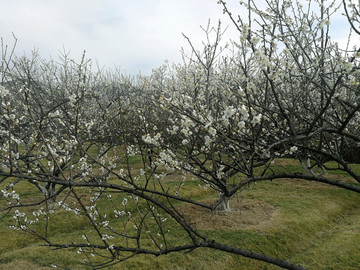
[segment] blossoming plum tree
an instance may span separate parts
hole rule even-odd
[[[229,200],[238,190],[243,188],[250,178],[254,178],[254,171],[257,167],[257,174],[265,177],[278,178],[271,171],[271,161],[277,157],[294,157],[299,159],[306,172],[302,177],[316,178],[326,172],[326,161],[336,161],[340,168],[359,181],[359,176],[353,172],[344,155],[348,148],[359,143],[359,112],[358,51],[348,51],[347,55],[341,54],[337,44],[331,41],[329,33],[330,14],[341,6],[335,6],[335,2],[325,4],[324,0],[318,3],[319,15],[304,8],[298,3],[295,9],[288,0],[281,4],[276,1],[269,3],[268,14],[258,9],[253,1],[242,2],[250,12],[247,23],[240,16],[237,21],[228,10],[224,2],[220,2],[240,33],[240,41],[233,41],[234,47],[238,49],[230,58],[226,55],[220,56],[224,49],[220,47],[221,30],[208,27],[204,29],[209,44],[205,44],[202,52],[198,51],[190,44],[193,50],[193,58],[181,68],[176,69],[160,103],[168,115],[170,125],[152,137],[148,134],[144,136],[144,141],[160,148],[158,160],[201,179],[206,185],[220,192],[220,200],[213,205],[213,209],[230,209]],[[215,41],[211,42],[211,33]]]
[[[72,248],[84,257],[85,262],[94,268],[108,267],[139,254],[159,255],[207,247],[270,263],[288,269],[304,269],[289,262],[237,247],[229,246],[195,229],[179,209],[180,204],[192,204],[214,211],[231,211],[230,198],[254,182],[285,178],[302,179],[322,182],[360,193],[358,186],[329,179],[322,173],[329,169],[326,162],[332,161],[359,182],[360,177],[352,170],[345,153],[349,147],[358,146],[360,141],[359,49],[341,51],[336,43],[332,41],[329,32],[332,14],[342,6],[336,6],[336,1],[308,1],[306,6],[288,1],[270,0],[266,9],[258,9],[254,0],[240,2],[249,12],[248,18],[236,17],[228,10],[224,1],[218,1],[239,32],[239,38],[222,47],[220,22],[217,28],[204,27],[207,42],[199,52],[189,40],[193,53],[182,64],[171,66],[167,64],[155,70],[149,78],[140,76],[133,80],[116,72],[92,71],[91,62],[84,57],[77,63],[64,53],[59,63],[43,60],[36,53],[30,58],[17,58],[3,48],[1,57],[0,112],[0,190],[1,212],[14,212],[15,228],[39,237],[50,247],[59,249]],[[61,208],[89,227],[70,243],[54,240],[48,226]],[[219,193],[219,200],[210,204],[190,197],[181,187],[188,186],[191,177],[201,181],[203,188],[210,188]],[[296,173],[275,173],[271,162],[279,157],[298,158],[306,170]],[[343,4],[352,29],[358,34],[359,6]],[[30,200],[22,190],[38,189],[43,196]],[[179,180],[175,187],[169,179]],[[171,235],[175,228],[181,235]]]

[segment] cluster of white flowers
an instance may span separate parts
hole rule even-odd
[[[126,150],[128,155],[128,156],[132,157],[130,156],[137,156],[135,155],[139,154],[139,152],[137,148],[135,148],[137,147],[133,145],[129,145]]]
[[[189,140],[187,139],[183,139],[182,141],[182,145],[188,145],[189,144]]]
[[[3,116],[5,119],[9,121],[9,120],[14,121],[16,117],[15,114],[11,113],[13,114],[7,115],[9,114],[4,114]]]
[[[323,20],[318,22],[318,27],[321,29],[323,29],[324,25],[329,26],[330,25],[330,21],[328,20]]]
[[[144,135],[143,134],[142,139],[145,143],[150,144],[157,146],[159,146],[161,141],[161,135],[162,134],[158,133],[153,137],[149,135],[150,134]]]
[[[8,95],[9,94],[9,90],[7,90],[4,86],[0,85],[0,97],[4,97]]]
[[[18,211],[20,210],[15,210],[14,214],[14,218],[16,219],[21,218],[26,216],[27,215],[23,212]]]
[[[239,121],[237,125],[237,126],[239,129],[239,131],[243,130],[245,127],[245,122],[243,121]]]
[[[33,213],[31,213],[35,216],[33,217],[38,217],[42,215],[46,216],[48,214],[45,212],[41,209],[40,209],[36,211],[33,211]],[[51,213],[53,213],[53,210],[51,210]]]
[[[90,172],[91,174],[92,169],[92,165],[88,162],[87,163],[87,159],[85,155],[84,157],[80,158],[78,165],[78,169],[81,174],[82,177],[86,177]]]
[[[230,122],[229,121],[230,118],[236,113],[236,109],[232,106],[227,106],[223,112],[222,119],[224,125],[228,126]]]
[[[173,135],[177,134],[178,130],[179,130],[179,126],[175,125],[173,125],[172,128],[167,128],[167,132],[169,132],[169,134]]]
[[[114,210],[114,213],[115,217],[120,217],[126,215],[126,213],[123,209],[122,211]]]
[[[168,170],[180,169],[179,163],[176,158],[176,155],[170,150],[162,150],[164,151],[160,151],[158,161],[157,159],[157,164],[160,165],[165,165],[165,168]]]
[[[73,106],[75,105],[77,99],[77,95],[75,93],[71,95],[70,94],[69,99],[70,105]]]
[[[195,125],[194,121],[189,118],[190,117],[182,116],[181,125],[182,127],[187,128],[194,127]]]
[[[95,204],[94,204],[90,206],[85,206],[85,207],[88,212],[90,218],[94,221],[96,221],[96,220],[98,216],[99,218],[100,214],[97,209],[97,205]]]
[[[17,225],[15,226],[9,226],[12,228],[16,230],[26,230],[31,228],[28,226],[36,223],[39,222],[38,216],[40,216],[40,213],[42,214],[43,214],[43,212],[39,212],[39,213],[35,212],[33,214],[35,218],[36,219],[29,219],[27,215],[23,212],[18,211],[20,210],[15,210],[13,217],[17,222]]]
[[[241,32],[240,39],[242,42],[246,41],[247,38],[249,34],[250,28],[248,24],[243,24],[242,30]]]
[[[214,137],[215,137],[217,132],[215,128],[211,127],[209,127],[208,131],[211,136]]]
[[[292,154],[293,154],[299,149],[295,146],[292,146],[290,149],[289,153]]]
[[[190,130],[195,126],[195,122],[193,121],[189,118],[185,116],[182,116],[182,120],[180,121],[181,133],[185,135],[186,138],[188,138],[194,133]],[[188,142],[184,143],[182,144],[187,144]]]
[[[259,115],[254,116],[251,122],[252,124],[252,125],[256,126],[254,125],[260,124],[262,118],[262,114],[257,114]]]
[[[206,135],[204,138],[205,140],[205,146],[209,148],[210,147],[212,142],[213,142],[213,139]]]
[[[122,202],[122,205],[126,206],[124,205],[126,205],[128,201],[127,198],[124,198]]]
[[[11,198],[18,201],[20,200],[20,195],[13,190],[10,192],[9,192],[6,190],[1,190],[1,195],[6,198]]]
[[[264,69],[270,66],[271,66],[271,64],[269,58],[259,49],[258,48],[255,52],[255,56],[261,68]]]
[[[109,225],[109,221],[105,220],[107,221],[104,221],[100,224],[104,227],[108,227]]]
[[[243,103],[238,109],[239,112],[241,116],[241,120],[242,119],[245,121],[247,121],[249,117],[248,109]]]
[[[226,108],[223,113],[223,119],[228,119],[232,117],[236,112],[236,110],[233,106],[230,106],[226,107]]]
[[[52,118],[60,116],[60,114],[59,110],[57,110],[54,112],[49,113],[49,117]]]

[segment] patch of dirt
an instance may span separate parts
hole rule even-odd
[[[242,199],[240,200],[236,198],[230,200],[231,211],[211,211],[195,205],[182,205],[179,210],[186,218],[189,223],[195,228],[209,230],[221,230],[234,229],[247,228],[262,224],[271,219],[272,215],[276,209],[274,206],[266,202],[260,200]],[[214,204],[215,200],[211,201],[205,201],[202,203]]]

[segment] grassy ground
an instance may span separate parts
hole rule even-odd
[[[233,211],[229,213],[211,213],[184,205],[182,210],[196,227],[210,238],[221,242],[288,260],[310,269],[360,269],[360,195],[352,192],[339,189],[322,184],[298,180],[283,179],[275,181],[257,183],[230,201]],[[51,264],[74,269],[89,269],[80,264],[82,257],[73,251],[53,251],[41,246],[42,242],[35,238],[9,229],[8,225],[13,223],[13,217],[7,216],[0,220],[0,269],[52,269]],[[279,269],[273,266],[233,255],[208,249],[199,249],[186,254],[180,253],[157,257],[149,256],[137,256],[109,269]],[[75,219],[63,210],[53,216],[54,223],[49,232],[54,240],[71,241],[78,239],[87,227],[86,221],[81,218]],[[301,169],[297,162],[292,160],[277,160],[274,165],[278,171],[285,170],[289,172]],[[214,199],[217,195],[194,184],[192,188],[193,195],[206,201]],[[350,179],[338,172],[331,176],[346,181]],[[35,194],[35,190],[25,190],[30,199]]]

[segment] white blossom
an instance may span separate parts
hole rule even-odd
[[[122,205],[126,206],[124,205],[126,205],[128,200],[126,199],[128,198],[124,198],[122,202]]]
[[[212,137],[216,136],[216,130],[212,127],[210,127],[208,131],[210,135],[214,136]]]
[[[223,116],[226,119],[228,119],[232,117],[236,112],[236,111],[233,106],[228,106],[225,110]]]
[[[251,122],[254,126],[255,125],[260,123],[262,118],[262,114],[258,114],[257,116],[254,116]]]
[[[291,154],[295,153],[298,149],[296,146],[292,146],[290,149],[290,154]]]

